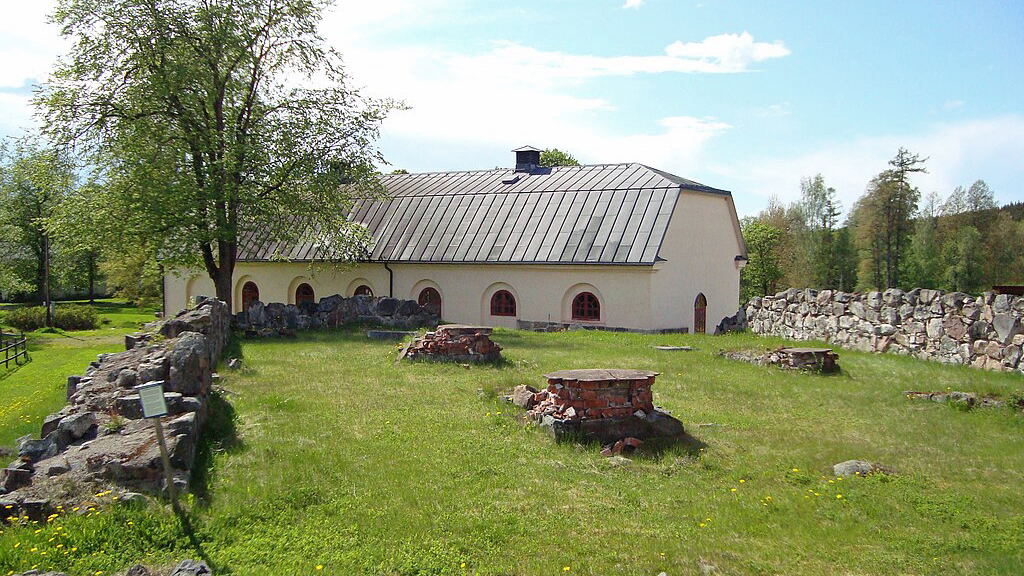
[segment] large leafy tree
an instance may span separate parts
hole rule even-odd
[[[264,241],[315,243],[321,258],[349,258],[364,237],[364,231],[344,218],[355,196],[381,194],[374,165],[383,160],[374,145],[379,126],[394,102],[367,99],[348,87],[339,55],[327,46],[316,30],[327,0],[59,0],[53,18],[73,45],[37,98],[51,138],[74,147],[98,173],[94,196],[82,200],[119,234],[145,238],[170,266],[204,267],[216,286],[217,297],[231,304],[233,275],[240,241],[250,234]]]
[[[774,294],[784,274],[780,261],[779,254],[783,232],[776,227],[758,218],[748,218],[743,221],[742,231],[748,254],[748,262],[741,272],[741,301],[745,302],[752,297]]]
[[[53,281],[47,267],[53,263],[54,241],[45,224],[73,190],[76,180],[72,165],[67,157],[31,136],[5,143],[0,149],[0,250],[0,291],[6,294],[34,291],[36,302],[44,302]]]
[[[540,162],[541,166],[553,167],[558,166],[580,166],[579,161],[570,153],[554,148],[543,150],[540,156]]]

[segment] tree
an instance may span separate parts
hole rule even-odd
[[[54,251],[53,243],[46,225],[48,220],[74,187],[75,177],[72,165],[66,156],[54,149],[46,147],[36,138],[26,137],[6,144],[0,150],[0,236],[7,246],[0,258],[4,263],[0,279],[6,293],[34,290],[36,301],[41,304],[48,303],[52,282],[49,269]]]
[[[904,258],[912,227],[912,218],[916,212],[920,191],[909,183],[909,175],[926,171],[922,164],[927,161],[901,147],[897,154],[889,163],[890,167],[879,174],[869,183],[867,192],[858,202],[856,210],[859,214],[856,219],[859,227],[858,242],[868,259],[868,265],[862,265],[862,283],[875,288],[898,287],[901,283],[901,274],[906,264]]]
[[[104,186],[95,188],[88,203],[117,225],[117,235],[148,240],[169,267],[204,267],[216,286],[216,296],[231,305],[233,276],[239,242],[249,235],[257,241],[310,242],[318,245],[318,259],[351,259],[366,240],[365,229],[344,219],[355,197],[383,194],[374,164],[383,161],[374,144],[380,124],[396,102],[366,99],[347,86],[339,55],[325,45],[316,28],[329,0],[59,0],[53,18],[73,45],[35,101],[42,110],[47,132],[56,141],[79,150]],[[293,82],[316,83],[316,87],[296,86]]]
[[[540,156],[540,165],[549,167],[562,166],[579,166],[580,164],[577,159],[567,152],[562,151],[556,148],[552,148],[543,150]]]
[[[832,288],[848,292],[855,290],[857,282],[858,257],[849,225],[838,230],[835,235],[833,252],[834,268],[832,272]]]
[[[834,188],[826,187],[822,175],[818,174],[813,178],[804,178],[801,182],[801,205],[806,228],[808,232],[806,241],[815,286],[830,289],[839,289],[841,284],[839,265],[837,258],[835,242],[835,229],[841,210]]]
[[[971,293],[977,292],[982,285],[981,237],[979,232],[970,225],[959,229],[954,239],[946,246],[945,257],[948,264],[946,272],[946,283],[951,290]]]
[[[746,302],[752,297],[774,294],[783,275],[777,251],[780,246],[783,232],[777,228],[758,219],[745,219],[742,229],[743,236],[748,252],[748,263],[743,269],[741,275],[741,301]]]

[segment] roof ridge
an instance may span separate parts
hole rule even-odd
[[[383,174],[382,177],[389,177],[398,178],[418,176],[460,174],[514,172],[514,168],[495,168],[493,169],[459,170],[441,171],[416,172],[393,174]],[[555,170],[578,169],[600,167],[629,166],[635,165],[654,170],[653,168],[637,162],[622,162],[618,163],[607,163],[585,164],[566,166],[545,166],[539,167]]]

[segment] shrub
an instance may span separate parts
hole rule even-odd
[[[55,327],[66,330],[82,330],[95,329],[99,322],[99,316],[95,309],[89,306],[77,305],[60,305],[55,307],[53,320]],[[15,309],[6,313],[5,322],[10,325],[24,331],[36,330],[45,326],[46,314],[45,307],[37,306]]]

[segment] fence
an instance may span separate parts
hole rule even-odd
[[[24,334],[11,334],[0,331],[0,353],[5,370],[10,368],[11,362],[16,366],[20,366],[23,362],[27,362],[31,360],[27,348],[27,340]]]

